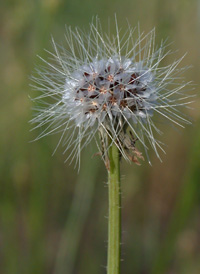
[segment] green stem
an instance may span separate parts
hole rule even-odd
[[[120,251],[121,231],[121,201],[120,178],[120,170],[119,153],[118,149],[114,143],[110,147],[108,152],[109,156],[110,165],[108,185],[109,191],[109,210],[108,233],[108,255],[107,270],[107,274],[120,274],[120,257],[121,249]]]

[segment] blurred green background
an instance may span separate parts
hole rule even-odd
[[[150,1],[138,0],[95,0],[69,0],[31,0],[5,1],[0,2],[0,63],[0,124],[0,248],[0,273],[5,274],[44,274],[48,273],[61,274],[106,273],[107,219],[107,175],[103,164],[98,157],[92,158],[97,149],[92,145],[83,153],[80,173],[64,162],[66,155],[62,155],[62,148],[58,149],[54,156],[51,156],[60,136],[50,136],[33,143],[28,142],[37,137],[38,131],[30,132],[30,125],[28,121],[32,118],[31,103],[27,95],[34,95],[29,86],[29,77],[37,61],[36,53],[45,58],[46,54],[43,49],[51,49],[50,41],[51,33],[58,43],[64,41],[65,25],[78,26],[87,28],[93,16],[98,14],[103,24],[107,25],[107,19],[117,13],[119,26],[126,26],[126,17],[132,26],[140,22],[141,30],[147,32],[155,26],[157,43],[163,38],[169,37],[169,41],[175,41],[170,47],[174,51],[178,48],[177,57],[181,57],[185,52],[189,52],[183,61],[181,66],[193,64],[192,68],[185,73],[185,78],[199,84],[200,62],[200,3],[196,0],[170,0],[166,1],[154,0]],[[145,163],[140,167],[123,162],[121,170],[122,176],[123,205],[122,212],[123,231],[122,242],[122,274],[143,273],[155,274],[166,273],[196,274],[200,272],[200,106],[198,96],[192,110],[187,111],[194,120],[193,126],[188,126],[186,130],[178,132],[167,126],[163,129],[165,133],[162,140],[169,146],[161,164],[152,152],[152,167]],[[195,93],[200,94],[198,85]]]

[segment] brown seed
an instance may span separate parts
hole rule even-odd
[[[120,105],[123,109],[124,108],[127,106],[127,102],[124,100],[123,99],[120,103]]]
[[[107,108],[107,104],[105,102],[102,107],[102,109],[104,112]]]
[[[84,76],[88,77],[90,74],[86,72],[82,73],[84,74]]]
[[[120,91],[124,91],[125,89],[124,85],[120,84],[119,87]]]
[[[109,75],[107,78],[108,81],[113,82],[114,78],[114,76],[113,75]]]
[[[113,96],[112,95],[109,99],[109,102],[113,105],[117,103],[117,99]]]
[[[88,87],[88,91],[91,92],[95,91],[95,86],[90,84]]]
[[[99,91],[101,92],[99,93],[106,94],[107,93],[107,89],[103,86],[104,87],[101,87]]]

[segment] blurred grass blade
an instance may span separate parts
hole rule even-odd
[[[160,250],[158,250],[156,258],[153,264],[152,273],[153,274],[167,273],[171,261],[174,255],[174,251],[177,240],[179,234],[183,229],[195,208],[198,205],[200,189],[200,172],[199,174],[200,166],[200,130],[193,136],[196,136],[194,141],[192,150],[190,156],[189,167],[186,174],[186,178],[176,206],[169,226],[168,232],[165,238],[163,243],[161,245]]]
[[[69,274],[74,273],[74,266],[76,259],[77,252],[79,248],[79,244],[85,222],[87,218],[93,196],[95,183],[96,182],[97,174],[100,168],[97,161],[92,160],[88,157],[88,153],[89,152],[85,151],[82,161],[78,182],[76,182],[75,191],[68,217],[62,234],[55,267],[55,274]]]

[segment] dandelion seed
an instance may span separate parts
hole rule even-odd
[[[76,28],[73,32],[70,27],[66,29],[67,48],[59,46],[52,39],[54,53],[49,52],[51,60],[46,61],[41,58],[47,66],[36,70],[37,75],[31,78],[36,83],[32,86],[42,94],[34,99],[38,104],[36,115],[30,122],[37,125],[33,128],[43,127],[44,129],[37,139],[53,133],[62,132],[58,145],[63,144],[65,151],[70,150],[67,160],[79,162],[82,149],[90,143],[92,139],[96,139],[96,134],[100,133],[102,157],[107,167],[108,137],[117,146],[120,153],[125,159],[139,164],[139,159],[144,159],[141,152],[136,147],[142,144],[148,159],[148,150],[151,146],[160,160],[160,151],[164,152],[161,142],[155,138],[155,133],[161,134],[153,120],[155,114],[174,124],[183,127],[191,122],[185,119],[180,108],[184,107],[191,103],[188,99],[193,96],[185,94],[190,89],[190,83],[184,82],[181,75],[188,68],[177,68],[182,59],[174,61],[171,65],[163,66],[161,61],[172,52],[166,51],[167,45],[162,42],[159,48],[155,47],[155,29],[145,35],[138,32],[138,38],[135,30],[129,27],[123,36],[116,23],[116,34],[112,36],[103,32],[98,17],[95,22],[91,22],[88,34]]]

